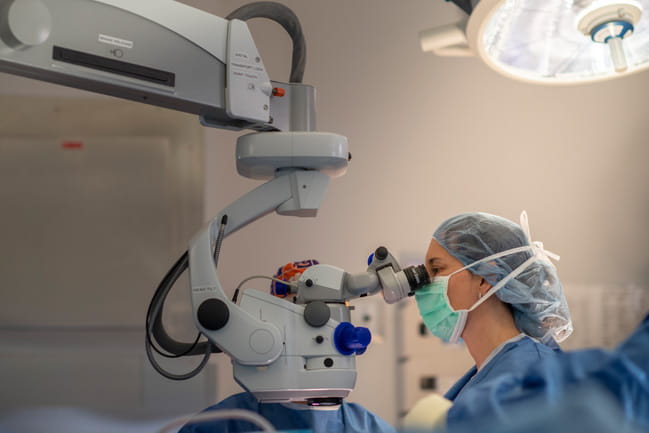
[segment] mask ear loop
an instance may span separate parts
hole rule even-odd
[[[519,275],[526,269],[536,260],[540,259],[549,262],[551,258],[557,261],[560,261],[560,256],[545,249],[542,242],[535,241],[531,241],[531,237],[527,213],[524,209],[521,214],[521,227],[525,235],[529,245],[511,249],[488,256],[470,264],[454,272],[453,274],[472,267],[480,263],[488,262],[501,257],[531,250],[533,252],[532,256],[495,285],[483,295],[479,295],[478,301],[473,306],[468,309],[462,310],[453,310],[459,312],[463,311],[468,312],[472,311],[488,299],[490,296]]]
[[[462,271],[467,270],[476,265],[484,262],[488,262],[507,255],[528,251],[533,248],[530,246],[523,246],[504,251],[485,257],[459,269],[446,276],[450,281],[450,277]],[[447,303],[453,312],[468,312],[487,299],[495,291],[493,286],[490,290],[483,295],[479,297],[478,303],[473,306],[469,309],[461,309],[457,310],[453,309],[452,305],[448,296],[448,289],[445,293]],[[501,286],[497,288],[503,287]]]
[[[533,255],[522,264],[495,285],[481,297],[479,299],[473,306],[465,311],[471,312],[484,302],[492,295],[510,281],[515,278],[519,275],[526,269],[535,261],[537,260],[537,256]]]

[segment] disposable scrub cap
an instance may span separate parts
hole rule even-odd
[[[505,251],[526,246],[531,248],[479,263],[467,270],[482,277],[493,286],[529,259],[536,256],[529,266],[517,276],[506,283],[496,294],[501,301],[511,305],[516,326],[521,332],[547,343],[553,339],[560,342],[569,336],[573,330],[569,310],[556,269],[547,256],[554,254],[546,252],[541,242],[532,242],[525,212],[520,216],[525,231],[518,225],[504,218],[481,212],[461,214],[444,221],[432,236],[447,252],[466,266],[485,258]]]

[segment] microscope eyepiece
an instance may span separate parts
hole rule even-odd
[[[419,289],[425,285],[430,283],[430,279],[424,265],[420,265],[412,266],[402,269],[407,279],[412,291]]]

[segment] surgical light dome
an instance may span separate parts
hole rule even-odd
[[[480,0],[474,1],[453,1],[469,14],[468,21],[435,28],[421,32],[420,37],[422,49],[439,55],[454,56],[477,55],[498,72],[509,77],[525,81],[544,84],[573,84],[604,80],[628,75],[649,67],[649,0]]]

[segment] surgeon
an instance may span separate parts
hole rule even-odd
[[[204,412],[214,411],[222,409],[246,409],[257,413],[269,421],[278,431],[299,430],[310,431],[314,433],[358,433],[362,432],[385,433],[395,433],[394,428],[387,423],[358,404],[343,401],[340,405],[328,406],[310,406],[305,403],[259,403],[252,393],[243,392],[229,397],[217,404],[208,408]],[[219,421],[195,423],[189,422],[178,433],[229,433],[259,431],[258,427],[248,421],[234,420]],[[317,260],[304,260],[297,262],[293,262],[280,267],[274,276],[276,280],[291,282],[297,281],[302,273],[310,266],[318,264]],[[271,286],[271,293],[276,296],[289,299],[294,295],[291,291],[289,286],[278,281],[274,281]]]
[[[551,259],[558,260],[558,256],[544,249],[543,243],[532,241],[526,213],[522,212],[520,225],[501,217],[485,213],[476,212],[458,215],[442,223],[434,234],[425,257],[425,264],[432,282],[414,294],[423,322],[433,334],[449,343],[464,342],[475,364],[444,396],[453,403],[447,413],[446,422],[450,428],[462,420],[469,408],[484,403],[485,398],[498,400],[500,388],[519,386],[523,378],[522,373],[541,361],[555,357],[560,350],[558,344],[570,335],[573,328],[562,287]]]

